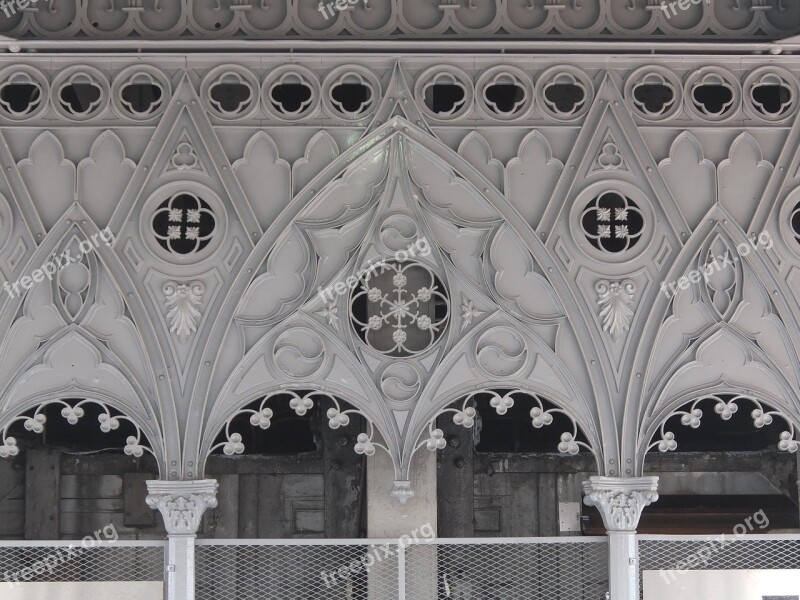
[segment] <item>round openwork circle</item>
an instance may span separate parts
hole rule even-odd
[[[594,97],[594,89],[590,78],[581,70],[571,66],[557,66],[549,69],[540,75],[536,87],[536,93],[537,101],[545,115],[560,121],[572,121],[584,116],[589,109]]]
[[[219,247],[224,238],[227,226],[226,214],[219,198],[209,189],[199,185],[186,182],[175,182],[162,188],[147,200],[144,207],[140,221],[140,233],[147,247],[153,254],[169,263],[192,264],[202,261],[212,255]]]
[[[46,76],[35,68],[25,65],[13,65],[0,70],[0,112],[4,117],[16,121],[25,121],[35,118],[46,109],[49,92],[49,83]]]
[[[736,77],[727,70],[716,67],[706,67],[694,72],[686,81],[684,89],[684,103],[689,113],[698,118],[707,121],[718,122],[726,120],[735,115],[741,105],[742,92],[740,83]]]
[[[350,296],[350,313],[352,325],[356,333],[367,346],[381,354],[397,357],[406,357],[424,352],[432,347],[441,337],[446,329],[450,311],[448,296],[443,284],[431,269],[419,262],[388,260],[373,265],[361,275]]]
[[[479,78],[476,86],[477,106],[479,111],[490,119],[505,121],[510,121],[522,118],[528,113],[533,102],[534,92],[531,79],[522,70],[508,66],[498,66],[488,70]]]
[[[795,256],[800,257],[800,188],[790,193],[782,205],[779,216],[779,227],[781,236],[789,249]]]
[[[58,114],[68,120],[82,122],[98,116],[104,112],[109,104],[110,94],[110,85],[105,75],[97,69],[92,67],[82,65],[67,68],[56,76],[53,82],[52,89],[51,102],[54,109]]]
[[[325,79],[322,86],[322,102],[327,112],[333,116],[348,121],[360,120],[368,117],[374,113],[380,103],[381,89],[380,82],[376,76],[364,67],[354,65],[340,67],[332,71]]]
[[[267,113],[278,120],[291,122],[299,120],[309,116],[317,109],[321,95],[319,81],[312,71],[298,65],[287,65],[271,71],[265,80],[262,87],[262,102]]]
[[[632,113],[641,118],[650,121],[662,121],[671,118],[680,110],[682,99],[682,85],[678,77],[668,69],[658,66],[650,66],[636,70],[627,78],[625,86],[625,101]]]
[[[619,181],[613,182],[600,182],[588,187],[577,199],[571,209],[571,221],[576,243],[589,255],[604,262],[618,262],[630,260],[639,254],[648,246],[653,234],[653,216],[647,199],[643,193],[632,185]]]
[[[456,67],[448,66],[438,66],[427,69],[419,77],[415,85],[415,97],[424,112],[432,119],[440,121],[450,121],[465,116],[470,110],[473,104],[474,88],[472,81],[466,73]]]
[[[135,65],[122,71],[113,81],[111,98],[114,109],[121,117],[134,121],[146,121],[154,118],[161,114],[168,104],[171,96],[171,88],[169,80],[165,74],[157,68],[146,65]]]
[[[798,101],[798,86],[793,75],[787,71],[778,67],[767,66],[757,69],[748,76],[743,85],[743,102],[745,111],[751,116],[757,119],[769,122],[780,122],[786,120],[796,113]]]
[[[200,90],[200,96],[204,106],[211,114],[228,121],[236,121],[250,116],[257,109],[259,88],[257,79],[250,71],[237,65],[222,65],[211,70],[204,78]]]

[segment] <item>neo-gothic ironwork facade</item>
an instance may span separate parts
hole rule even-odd
[[[782,422],[781,449],[796,451],[800,411],[798,269],[800,265],[798,61],[791,56],[708,57],[499,56],[365,56],[359,55],[47,56],[9,56],[0,74],[0,164],[0,269],[9,285],[0,297],[3,454],[16,454],[12,423],[41,432],[43,403],[62,402],[65,419],[80,419],[82,407],[63,399],[81,397],[103,406],[106,431],[128,422],[132,432],[126,452],[153,452],[163,479],[200,479],[209,451],[246,452],[231,420],[244,410],[253,426],[270,427],[270,397],[281,392],[299,415],[315,408],[319,396],[335,399],[328,423],[337,428],[359,412],[369,423],[354,451],[390,453],[398,482],[406,481],[413,452],[443,444],[433,420],[446,409],[466,428],[474,421],[468,397],[479,390],[496,390],[492,405],[500,413],[514,402],[529,402],[532,427],[547,427],[558,412],[571,419],[558,449],[568,454],[590,448],[603,476],[639,476],[647,449],[675,450],[674,433],[661,425],[676,413],[688,427],[741,410],[752,411],[754,426]],[[28,286],[16,285],[65,251],[75,260]],[[718,398],[716,415],[702,415],[694,400],[736,393],[737,401]],[[85,253],[81,244],[104,235],[114,239]]]

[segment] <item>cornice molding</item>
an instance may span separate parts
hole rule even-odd
[[[288,37],[313,40],[331,40],[343,37],[371,40],[390,39],[394,41],[433,38],[457,40],[465,38],[485,39],[495,36],[508,40],[543,39],[617,39],[621,36],[633,39],[716,39],[752,41],[787,38],[800,33],[800,10],[781,0],[754,0],[754,6],[747,8],[739,3],[709,3],[696,0],[649,0],[624,3],[607,0],[553,0],[543,4],[529,0],[487,0],[477,5],[439,0],[359,0],[344,2],[345,10],[336,10],[336,2],[302,3],[298,0],[286,0],[266,3],[259,0],[242,0],[215,7],[186,0],[155,5],[137,0],[112,0],[101,9],[87,0],[53,0],[61,5],[57,11],[19,10],[12,14],[16,3],[9,4],[0,32],[10,38],[81,39],[80,44],[93,40],[144,40],[213,39],[282,40]]]

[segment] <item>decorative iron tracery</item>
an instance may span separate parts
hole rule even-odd
[[[473,427],[477,413],[477,409],[471,405],[478,394],[487,394],[491,396],[489,403],[498,415],[504,415],[515,403],[515,394],[521,394],[527,399],[532,400],[535,405],[529,411],[532,426],[536,429],[542,429],[553,424],[555,414],[561,414],[568,418],[573,426],[572,432],[566,431],[561,434],[557,449],[561,454],[574,455],[579,453],[582,447],[594,454],[594,450],[590,445],[579,439],[579,427],[574,418],[566,411],[557,407],[547,408],[539,395],[520,389],[515,389],[501,393],[493,390],[481,390],[469,393],[460,404],[460,408],[446,407],[439,411],[428,423],[427,438],[417,442],[414,452],[425,446],[430,451],[440,450],[446,447],[447,442],[444,438],[444,432],[435,426],[437,418],[446,414],[453,414],[453,423],[467,429]]]
[[[676,450],[678,446],[674,432],[666,430],[667,422],[673,417],[680,416],[680,422],[684,426],[696,429],[700,428],[703,412],[698,406],[701,401],[710,400],[715,401],[714,410],[724,421],[730,420],[739,409],[737,402],[743,400],[748,401],[757,406],[750,413],[755,428],[760,429],[771,424],[774,417],[778,417],[786,423],[789,429],[780,433],[778,444],[778,450],[796,453],[800,447],[800,443],[796,438],[796,430],[792,421],[779,411],[771,410],[754,397],[742,394],[737,395],[727,400],[720,396],[711,394],[699,397],[692,402],[670,413],[660,425],[658,433],[661,437],[648,445],[647,451],[656,448],[663,453]]]
[[[104,402],[92,399],[85,399],[72,404],[63,400],[53,400],[42,403],[35,408],[33,414],[16,416],[6,424],[2,430],[2,445],[0,445],[0,458],[13,457],[19,455],[19,447],[16,438],[9,435],[9,430],[15,423],[22,422],[25,429],[35,434],[40,434],[44,432],[47,421],[44,411],[48,406],[55,405],[63,406],[60,413],[69,425],[75,425],[86,415],[83,407],[89,404],[99,406],[103,411],[98,417],[100,432],[108,433],[119,429],[122,421],[128,421],[135,429],[135,435],[128,436],[123,450],[126,455],[138,458],[143,456],[145,451],[155,456],[155,452],[142,441],[142,430],[133,419],[115,410],[118,414],[113,414],[111,408]]]
[[[359,415],[364,418],[367,424],[367,432],[359,433],[354,449],[355,453],[369,456],[374,455],[377,447],[391,454],[387,447],[374,440],[375,426],[365,413],[356,408],[342,410],[342,406],[338,399],[330,394],[316,390],[304,393],[291,390],[278,390],[268,394],[261,399],[257,409],[249,408],[252,403],[229,416],[224,425],[224,440],[212,445],[206,454],[207,457],[219,448],[227,457],[244,453],[245,449],[241,434],[230,429],[234,420],[241,415],[250,415],[249,420],[251,425],[265,431],[271,427],[274,411],[267,405],[277,396],[289,396],[289,407],[299,416],[304,416],[315,407],[314,397],[325,398],[335,405],[326,411],[329,427],[334,430],[349,425],[351,415]]]
[[[367,345],[377,351],[392,356],[408,356],[426,351],[439,340],[447,325],[450,315],[450,305],[447,293],[439,278],[430,268],[416,261],[383,261],[364,272],[350,300],[352,324]],[[391,342],[377,336],[385,325],[393,330]],[[355,306],[366,299],[367,313],[360,318]],[[407,329],[414,325],[424,337],[409,336]],[[420,279],[420,274],[424,279],[424,285],[415,290],[408,288]],[[438,314],[437,304],[444,306],[444,315]]]

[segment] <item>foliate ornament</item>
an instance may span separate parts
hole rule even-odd
[[[700,428],[703,412],[699,405],[703,401],[714,400],[714,412],[724,420],[730,420],[739,409],[738,402],[746,401],[756,406],[750,413],[755,428],[760,429],[773,423],[773,418],[778,417],[786,423],[788,429],[779,434],[778,448],[783,451],[794,453],[800,448],[800,442],[796,439],[796,430],[794,425],[788,418],[778,411],[771,410],[755,398],[744,395],[736,395],[732,397],[713,395],[706,395],[695,400],[691,403],[669,414],[661,423],[657,437],[648,447],[648,451],[654,448],[663,453],[676,450],[677,444],[674,433],[666,430],[667,423],[671,418],[679,416],[681,425],[695,429]]]
[[[45,409],[50,405],[62,406],[60,413],[69,425],[76,425],[85,415],[84,406],[93,405],[100,407],[101,411],[98,417],[99,428],[102,433],[108,433],[119,429],[124,421],[133,427],[134,434],[127,437],[123,451],[127,456],[142,457],[145,451],[154,454],[152,450],[143,440],[142,431],[134,421],[123,414],[111,412],[111,408],[101,401],[86,399],[71,403],[61,400],[56,400],[45,402],[36,407],[31,414],[24,414],[16,417],[9,421],[2,430],[2,445],[0,445],[0,458],[6,458],[19,455],[19,448],[16,438],[9,435],[10,428],[17,423],[22,423],[25,430],[37,434],[41,434],[45,431],[47,420]]]
[[[216,480],[182,481],[171,481],[152,480],[147,481],[148,491],[146,502],[150,508],[157,509],[161,512],[168,535],[193,535],[197,533],[205,509],[217,507],[217,493],[218,485]]]
[[[659,496],[657,492],[658,477],[627,478],[605,477],[593,476],[583,484],[585,495],[584,504],[598,508],[607,531],[620,531],[631,532],[635,531],[644,508],[657,500]]]
[[[637,290],[636,285],[631,279],[619,281],[600,280],[594,285],[598,296],[597,301],[600,308],[599,316],[602,323],[603,331],[609,333],[616,342],[629,330],[634,313],[634,295]]]
[[[627,170],[624,159],[616,143],[609,135],[602,144],[595,159],[592,172],[598,171]]]
[[[363,273],[350,298],[351,316],[352,325],[363,341],[374,350],[387,355],[401,357],[423,352],[435,344],[443,334],[449,318],[449,299],[443,285],[433,271],[423,264],[413,261],[382,261],[380,271],[371,269]]]
[[[501,393],[493,390],[483,390],[470,393],[454,407],[450,406],[439,411],[428,424],[427,433],[428,437],[417,444],[415,450],[425,446],[428,450],[433,451],[443,448],[447,445],[441,429],[435,427],[436,418],[446,414],[452,414],[454,424],[470,429],[475,423],[477,415],[476,407],[477,402],[476,395],[489,396],[489,405],[496,410],[497,415],[505,415],[515,404],[515,395],[521,400],[533,401],[535,405],[529,412],[533,427],[539,429],[553,424],[554,419],[553,415],[558,413],[565,416],[571,421],[573,426],[572,430],[562,433],[557,449],[560,453],[572,455],[579,454],[581,447],[593,452],[592,448],[584,442],[577,439],[579,434],[577,422],[565,411],[555,407],[547,408],[542,400],[538,395],[523,390],[515,389]]]
[[[430,451],[434,451],[446,448],[447,442],[444,438],[444,433],[441,429],[434,427],[435,419],[429,423],[427,432],[428,437],[419,442],[415,449],[415,450],[425,446]]]
[[[60,304],[67,321],[80,321],[82,316],[92,303],[90,296],[95,284],[92,280],[96,275],[96,260],[93,254],[86,252],[87,240],[79,240],[78,235],[73,235],[62,251],[61,257],[52,257],[52,261],[58,263],[63,257],[65,261],[73,261],[59,269],[53,281],[54,296]]]
[[[476,363],[492,378],[504,378],[513,376],[521,371],[527,363],[528,353],[526,341],[517,331],[510,327],[498,326],[490,329],[483,333],[478,340],[476,347]]]
[[[314,313],[326,321],[326,323],[336,331],[339,332],[339,323],[338,308],[333,301],[326,301],[323,308]]]
[[[703,275],[702,288],[707,296],[707,301],[720,319],[726,319],[731,316],[739,305],[739,299],[741,295],[743,275],[740,263],[741,259],[730,241],[721,235],[714,238],[712,242],[705,247],[698,262],[697,268]]]
[[[206,247],[212,239],[216,226],[216,217],[208,204],[198,196],[190,192],[180,192],[161,203],[154,212],[151,221],[151,231],[160,246],[169,253],[181,255],[189,255],[198,253]]]
[[[478,310],[471,299],[464,297],[463,298],[461,315],[462,319],[461,331],[462,333],[472,324],[473,320],[484,314],[484,311]]]
[[[168,322],[170,332],[177,335],[181,343],[185,343],[190,336],[196,332],[198,323],[201,317],[200,307],[202,303],[202,295],[205,290],[205,285],[199,281],[194,281],[190,283],[180,283],[169,281],[163,285],[162,290],[165,296],[166,317]]]
[[[326,413],[329,428],[334,429],[347,426],[350,422],[350,415],[361,415],[367,423],[367,431],[358,435],[354,450],[357,454],[372,455],[378,447],[389,453],[388,447],[373,441],[375,431],[373,422],[359,409],[342,409],[341,403],[330,394],[314,391],[300,393],[293,390],[281,390],[265,395],[256,406],[251,405],[234,412],[226,421],[224,429],[218,438],[219,442],[211,446],[207,454],[209,455],[216,450],[221,450],[223,454],[230,456],[243,454],[246,448],[241,434],[232,430],[233,423],[240,415],[249,416],[250,425],[265,430],[270,428],[274,413],[270,405],[276,397],[289,398],[288,406],[299,416],[304,416],[315,407],[315,398],[330,400],[333,405]]]
[[[16,438],[9,436],[8,437],[4,436],[3,440],[3,444],[0,448],[0,458],[16,457],[19,453],[19,449]]]
[[[411,488],[411,482],[407,480],[395,480],[390,495],[396,499],[402,504],[405,504],[408,500],[414,496],[414,492]]]
[[[323,366],[325,357],[325,346],[321,337],[311,329],[303,327],[293,327],[282,333],[276,341],[273,350],[274,364],[279,371],[288,377],[296,379],[305,379],[311,377]]]
[[[384,394],[389,402],[395,403],[394,408],[406,408],[398,405],[404,405],[416,397],[422,387],[422,379],[418,371],[409,363],[398,361],[394,361],[387,366],[381,375],[379,383],[381,390]]]
[[[417,224],[412,217],[402,213],[394,213],[386,217],[382,222],[379,229],[379,238],[384,247],[390,252],[397,252],[411,248],[419,236],[419,229]]]
[[[201,171],[203,170],[198,156],[188,135],[184,134],[177,145],[168,165],[167,171],[188,171],[192,170]]]
[[[636,204],[630,198],[616,191],[610,190],[601,193],[588,203],[580,216],[580,223],[587,239],[594,247],[603,252],[612,253],[618,253],[626,251],[636,245],[642,236],[644,229],[644,217]]]

